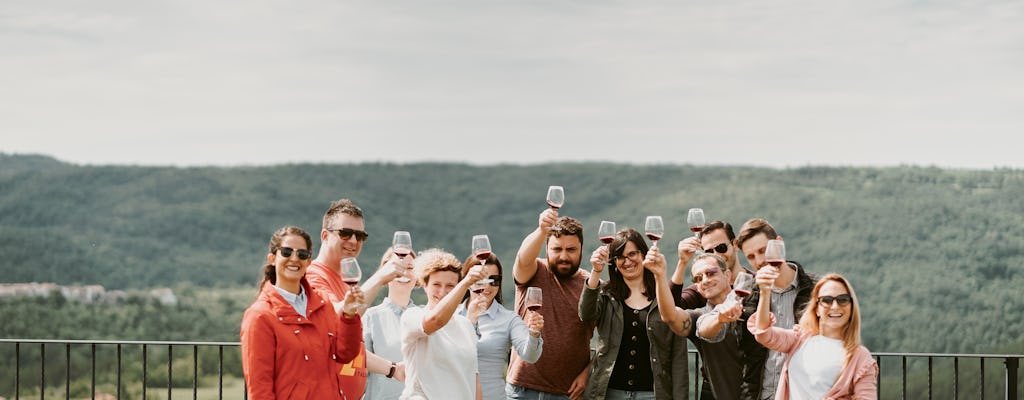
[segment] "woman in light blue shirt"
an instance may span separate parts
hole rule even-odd
[[[537,312],[528,311],[525,323],[517,314],[503,306],[501,293],[502,269],[500,261],[492,254],[486,261],[484,268],[484,276],[494,281],[490,284],[486,284],[481,293],[469,293],[457,312],[466,316],[477,328],[479,338],[477,346],[479,378],[485,400],[506,398],[504,377],[512,346],[525,362],[535,362],[541,356],[543,340],[540,338],[543,327],[543,317]],[[474,256],[470,256],[465,262],[466,266],[479,265],[480,261]],[[463,273],[469,269],[463,267]]]
[[[397,363],[389,376],[374,373],[370,373],[362,400],[393,400],[400,396],[404,388],[404,364],[401,349],[401,316],[405,311],[417,307],[411,300],[411,293],[416,284],[411,267],[403,276],[392,280],[388,283],[388,294],[381,304],[368,309],[362,317],[364,342],[367,351]],[[395,256],[389,246],[382,257],[381,266],[385,265]],[[407,256],[416,259],[414,251]]]

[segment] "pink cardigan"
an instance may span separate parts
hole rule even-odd
[[[859,346],[848,363],[843,368],[835,383],[826,395],[824,400],[859,399],[877,400],[877,386],[876,382],[879,371],[877,364],[866,347]],[[769,349],[787,354],[775,395],[775,400],[785,400],[789,399],[788,374],[788,367],[793,355],[812,335],[802,331],[798,324],[792,330],[774,327],[775,321],[774,315],[771,316],[771,326],[765,330],[757,330],[757,313],[751,315],[747,323],[748,330],[754,335],[757,341]]]

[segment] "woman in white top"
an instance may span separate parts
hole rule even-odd
[[[746,323],[758,342],[770,349],[787,354],[775,395],[776,400],[803,399],[876,399],[878,367],[867,348],[861,345],[859,304],[852,286],[843,276],[833,273],[823,276],[814,287],[811,297],[798,324],[792,329],[774,328],[774,316],[770,313],[771,287],[778,273],[774,268],[763,267],[757,272],[756,280],[762,294],[756,311]]]
[[[402,337],[395,332],[402,332],[400,319],[406,310],[418,307],[411,300],[411,293],[417,283],[411,267],[403,275],[388,282],[388,293],[382,303],[368,309],[362,317],[363,327],[363,337],[366,350],[395,363],[388,376],[370,372],[362,400],[392,400],[399,397],[404,388],[404,366],[401,348]],[[380,265],[382,267],[397,257],[389,246],[382,257]],[[414,260],[416,256],[414,251],[407,256]]]
[[[463,266],[454,255],[438,249],[430,249],[421,253],[414,263],[416,274],[427,295],[426,307],[407,310],[402,317],[402,353],[406,363],[406,380],[401,399],[452,399],[459,400],[482,399],[477,371],[476,342],[478,338],[472,323],[465,317],[455,314],[456,308],[472,284],[484,277],[480,265],[471,268],[464,278],[459,280]]]
[[[512,345],[522,360],[531,363],[536,362],[542,352],[541,332],[543,328],[543,318],[539,312],[527,311],[526,323],[515,313],[505,308],[502,304],[501,284],[503,275],[501,264],[497,257],[492,254],[484,261],[483,276],[494,281],[480,288],[473,286],[473,295],[467,295],[463,305],[459,306],[458,314],[464,315],[477,326],[480,337],[477,343],[477,355],[480,380],[484,399],[502,399],[506,397],[504,378]],[[479,260],[472,254],[463,265],[479,265]]]

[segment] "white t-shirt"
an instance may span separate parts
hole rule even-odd
[[[829,338],[819,335],[807,339],[802,346],[796,350],[789,365],[789,377],[790,399],[797,400],[817,400],[822,399],[835,383],[842,368],[845,360],[845,351],[842,340]]]
[[[446,325],[429,335],[423,332],[422,322],[427,310],[423,308],[407,309],[401,318],[402,328],[402,352],[406,365],[406,380],[401,399],[464,400],[472,400],[476,398],[477,354],[477,336],[472,323],[464,316],[454,315]]]

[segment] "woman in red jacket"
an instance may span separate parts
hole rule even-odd
[[[245,312],[241,327],[242,364],[249,399],[345,399],[337,380],[338,366],[354,359],[360,347],[361,333],[361,319],[356,313],[358,304],[362,302],[362,293],[356,289],[349,291],[344,301],[338,306],[343,315],[339,318],[334,306],[310,287],[303,276],[310,261],[311,238],[307,233],[298,227],[288,226],[277,230],[271,239],[264,274],[257,299]]]

